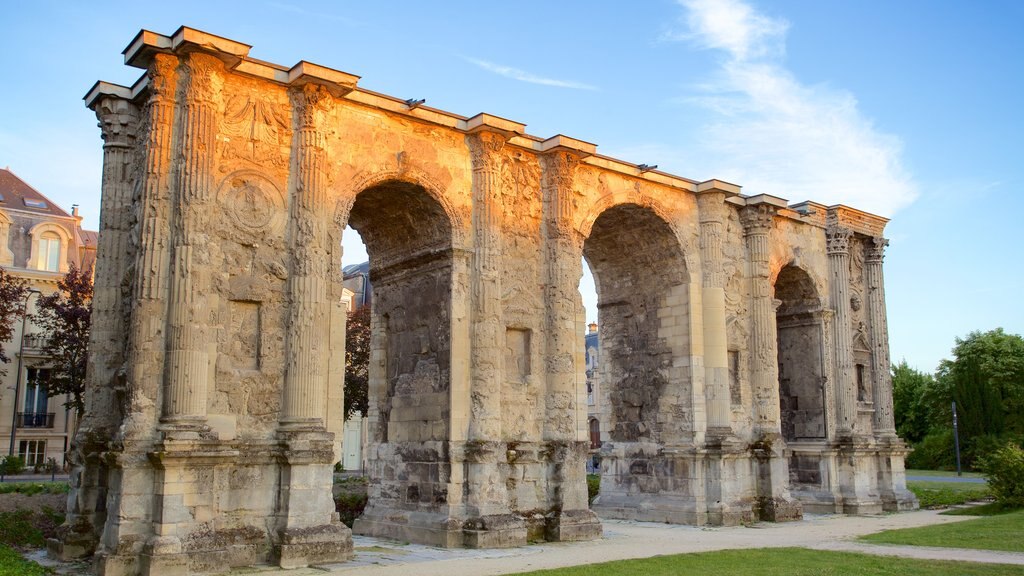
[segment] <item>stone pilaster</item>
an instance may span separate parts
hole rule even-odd
[[[600,537],[602,527],[596,516],[589,508],[586,491],[585,462],[588,452],[586,421],[579,422],[579,402],[586,394],[576,394],[584,381],[579,374],[584,368],[577,363],[583,349],[583,333],[577,330],[579,314],[582,307],[579,285],[582,274],[581,242],[574,228],[573,200],[575,177],[581,158],[576,151],[556,148],[542,156],[545,265],[545,377],[546,384],[545,403],[546,413],[544,433],[548,463],[548,506],[552,510],[547,519],[547,539],[561,541],[586,540]]]
[[[129,321],[125,424],[122,428],[124,435],[129,438],[152,434],[164,393],[162,388],[166,338],[163,325],[153,319],[166,317],[171,235],[171,199],[174,182],[173,165],[173,135],[176,105],[176,88],[179,74],[177,56],[158,54],[153,57],[148,70],[149,98],[145,110],[146,132],[140,197],[134,203],[139,228],[134,263],[132,302]]]
[[[727,216],[726,193],[717,189],[698,192],[698,206],[700,217],[700,241],[702,276],[702,301],[705,385],[707,401],[707,417],[708,435],[727,436],[732,433],[731,420],[725,302],[722,243]]]
[[[88,410],[91,430],[112,432],[111,426],[116,426],[116,414],[98,407],[116,404],[113,397],[116,372],[125,361],[125,347],[118,337],[126,332],[127,315],[121,295],[121,283],[134,252],[134,246],[129,242],[132,225],[132,200],[136,138],[139,120],[139,109],[127,99],[109,96],[99,100],[95,107],[104,142],[104,147],[100,225],[104,233],[99,239],[94,275],[94,291],[90,338],[90,352],[87,381],[97,389],[85,397],[90,403]]]
[[[852,230],[835,224],[831,224],[826,231],[827,250],[830,281],[831,306],[835,313],[834,319],[835,373],[836,417],[835,427],[837,438],[848,437],[855,433],[857,413],[856,387],[852,346],[850,299],[850,272],[849,249]]]
[[[223,65],[216,57],[195,51],[182,59],[184,89],[179,129],[181,146],[178,165],[175,207],[171,228],[173,247],[167,333],[167,373],[162,421],[168,429],[199,430],[206,428],[207,391],[210,368],[209,343],[215,341],[210,321],[212,291],[208,244],[215,197],[213,167],[218,121],[217,102],[219,95]]]
[[[97,444],[93,438],[111,438],[119,422],[119,414],[109,407],[117,405],[116,388],[117,372],[125,360],[124,335],[126,331],[126,316],[119,288],[133,252],[130,244],[132,191],[139,110],[130,100],[121,96],[103,95],[89,104],[97,115],[104,144],[100,225],[105,234],[100,237],[94,274],[94,291],[90,338],[90,353],[87,371],[88,391],[84,394],[85,408],[73,445],[71,460],[74,464],[71,489],[68,500],[67,521],[58,538],[49,542],[54,555],[64,560],[86,556],[95,550],[101,528],[97,503],[103,497],[96,456],[107,447]]]
[[[872,382],[875,434],[879,436],[894,437],[896,433],[893,410],[893,395],[888,337],[883,268],[884,251],[889,241],[881,237],[874,237],[867,242],[865,260],[865,274],[867,286],[866,300],[869,323],[870,344],[872,348]]]
[[[468,136],[473,168],[473,220],[474,238],[472,312],[472,335],[471,369],[472,373],[470,439],[481,441],[495,441],[501,439],[501,365],[503,357],[501,344],[503,339],[501,300],[501,210],[500,153],[505,143],[505,137],[495,132],[482,131]]]
[[[778,437],[781,431],[778,383],[778,364],[776,310],[770,278],[769,261],[769,235],[777,208],[768,204],[756,204],[744,207],[740,213],[745,235],[751,273],[751,318],[752,332],[751,337],[752,387],[754,402],[754,424],[758,434]]]
[[[324,395],[327,334],[329,272],[328,227],[330,222],[326,196],[326,155],[322,116],[331,98],[326,88],[310,83],[291,91],[297,119],[295,151],[297,171],[294,177],[295,186],[290,216],[292,267],[288,280],[288,289],[290,297],[284,401],[281,419],[283,425],[323,428],[324,407],[321,402]]]
[[[290,94],[295,112],[293,151],[295,173],[291,179],[295,186],[291,193],[290,238],[291,269],[288,277],[289,315],[285,361],[284,398],[278,437],[287,457],[281,466],[279,543],[278,548],[279,565],[283,568],[298,568],[312,564],[344,561],[352,556],[351,531],[338,520],[331,495],[334,435],[326,430],[324,405],[331,305],[329,294],[331,264],[328,229],[332,222],[327,199],[327,151],[324,116],[328,113],[333,98],[325,86],[309,82],[292,89]]]
[[[770,276],[770,235],[779,205],[767,202],[749,202],[739,213],[744,230],[750,267],[751,287],[751,379],[753,394],[754,429],[755,441],[751,446],[751,454],[756,462],[755,492],[757,496],[753,511],[760,520],[777,521],[796,520],[802,518],[802,507],[789,493],[788,453],[781,436],[778,371],[777,303],[774,299]]]
[[[545,440],[572,441],[577,440],[576,403],[576,373],[575,358],[583,336],[576,333],[577,312],[582,305],[578,287],[582,272],[579,242],[574,236],[572,198],[575,172],[581,158],[571,151],[557,150],[542,157],[544,198],[546,339],[545,343],[546,393]]]

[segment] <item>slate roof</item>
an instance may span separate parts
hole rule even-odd
[[[0,173],[0,207],[8,209],[21,210],[28,212],[69,218],[72,216],[62,209],[55,203],[29,185],[17,176],[8,168],[1,168]]]

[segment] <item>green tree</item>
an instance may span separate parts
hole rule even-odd
[[[47,338],[43,352],[51,358],[50,376],[46,383],[49,396],[69,395],[64,407],[75,410],[80,417],[84,409],[83,396],[88,355],[88,345],[91,323],[91,311],[93,291],[91,271],[79,269],[74,264],[58,283],[58,290],[50,295],[40,297],[37,306],[38,312],[32,320],[45,331]]]
[[[937,385],[932,375],[921,372],[909,366],[905,359],[892,367],[894,418],[898,434],[907,441],[914,443],[921,441],[928,433],[931,425],[931,416],[932,408],[929,404],[929,397],[936,392],[932,389]]]
[[[956,401],[961,442],[967,447],[966,461],[970,462],[1001,444],[1000,439],[1024,434],[1024,339],[1019,335],[1005,333],[1001,327],[987,332],[973,331],[963,339],[957,338],[952,360],[942,360],[937,374],[938,390],[946,396],[946,401]],[[933,414],[937,427],[943,419],[948,422],[949,407],[943,413]]]
[[[358,411],[366,416],[368,409],[368,371],[370,355],[370,342],[371,338],[370,323],[370,306],[365,306],[349,313],[346,332],[346,343],[345,354],[346,366],[344,386],[344,414],[347,419]]]
[[[0,363],[5,364],[10,362],[10,358],[5,353],[3,345],[11,340],[13,336],[15,323],[22,318],[25,308],[25,299],[28,293],[28,286],[24,280],[11,275],[0,267]],[[5,374],[5,369],[0,365],[0,375]]]

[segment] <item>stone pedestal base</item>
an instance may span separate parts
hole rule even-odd
[[[317,527],[287,530],[283,533],[278,552],[280,567],[287,569],[304,567],[317,564],[324,564],[341,562],[351,559],[353,554],[353,547],[350,529],[342,523],[336,523]]]
[[[379,513],[368,511],[354,521],[353,534],[370,536],[445,548],[465,547],[462,521],[452,518],[442,519],[434,515],[413,514],[390,510],[391,513]]]
[[[507,548],[527,545],[527,525],[523,518],[512,514],[501,514],[482,517],[466,521],[463,526],[464,546],[470,548]]]
[[[596,514],[590,510],[573,510],[551,515],[546,520],[546,540],[554,542],[568,542],[594,540],[600,538],[602,534],[602,525]]]

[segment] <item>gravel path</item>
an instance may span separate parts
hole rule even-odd
[[[882,516],[809,515],[801,522],[779,524],[759,523],[749,527],[709,528],[620,521],[604,521],[604,537],[597,541],[578,543],[553,543],[502,550],[447,550],[414,545],[404,545],[384,540],[362,537],[355,537],[356,556],[353,562],[287,571],[272,568],[258,569],[258,575],[320,576],[324,574],[380,576],[473,576],[511,574],[528,571],[659,555],[731,549],[778,547],[801,547],[928,559],[999,563],[1024,565],[1024,554],[972,550],[862,544],[852,540],[858,536],[884,530],[965,521],[969,516],[941,516],[934,509]]]

